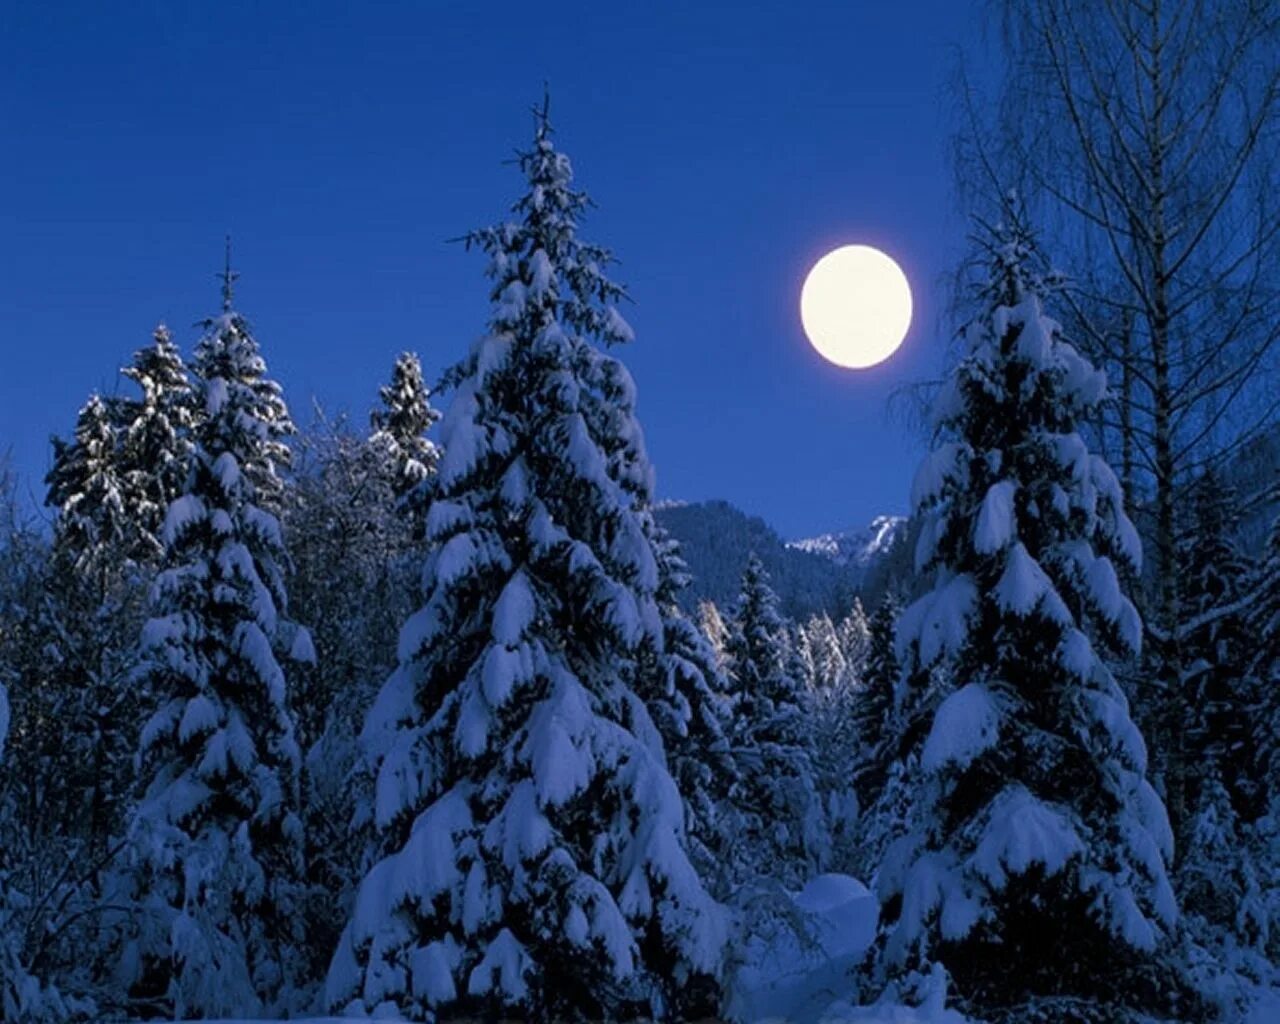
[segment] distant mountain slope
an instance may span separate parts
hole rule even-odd
[[[794,549],[821,555],[839,565],[857,569],[865,569],[882,556],[906,533],[908,520],[901,516],[882,515],[875,518],[868,526],[839,533],[830,533],[811,538],[789,542],[787,546]]]
[[[750,515],[723,500],[693,503],[669,501],[658,504],[656,517],[680,543],[694,580],[681,601],[691,611],[703,599],[712,599],[724,610],[732,606],[748,555],[754,551],[762,560],[772,577],[784,614],[798,620],[823,610],[835,616],[846,613],[856,594],[870,611],[891,586],[911,593],[916,532],[913,522],[901,516],[881,515],[865,527],[787,542],[761,518]],[[1280,430],[1271,430],[1237,453],[1222,470],[1226,483],[1235,488],[1243,509],[1239,539],[1251,555],[1261,550],[1277,513],[1276,481],[1280,479]],[[1150,523],[1140,506],[1132,511],[1141,529]]]
[[[763,519],[747,514],[724,500],[694,503],[664,502],[655,510],[659,521],[679,542],[694,579],[682,600],[689,610],[707,598],[726,610],[735,601],[740,578],[750,552],[758,554],[770,574],[784,613],[795,620],[823,611],[842,616],[865,586],[864,600],[877,600],[884,587],[884,572],[901,546],[906,524],[900,517],[881,516],[866,528],[788,544]]]
[[[678,540],[694,581],[681,600],[691,609],[701,600],[710,599],[722,608],[729,608],[736,599],[740,578],[750,553],[757,553],[770,575],[785,615],[793,618],[804,617],[822,610],[836,611],[851,604],[854,593],[844,568],[819,555],[789,548],[778,534],[760,518],[746,514],[729,503],[719,500],[695,503],[664,503],[655,512],[660,523]]]

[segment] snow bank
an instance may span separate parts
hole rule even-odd
[[[819,1019],[819,1024],[971,1024],[970,1020],[957,1011],[938,1006],[928,1005],[917,1007],[909,1007],[896,1004],[865,1007],[855,1007],[844,1004],[833,1004]]]
[[[1274,989],[1268,992],[1262,992],[1254,1002],[1244,1024],[1271,1024],[1280,1019],[1280,989]]]
[[[848,975],[872,944],[878,927],[879,903],[860,881],[841,874],[825,874],[811,880],[791,901],[792,914],[777,914],[770,928],[753,929],[740,952],[743,962],[729,982],[730,992],[727,1017],[745,1024],[768,1021],[792,1024],[814,1024],[828,1019],[825,1011],[840,994],[849,992],[853,984]]]

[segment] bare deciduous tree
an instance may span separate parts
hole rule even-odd
[[[1056,253],[1075,254],[1065,265],[1074,315],[1070,328],[1093,358],[1109,367],[1115,398],[1101,431],[1114,446],[1130,500],[1145,508],[1153,552],[1148,631],[1159,669],[1161,717],[1156,738],[1174,821],[1185,819],[1178,723],[1184,720],[1180,689],[1178,515],[1186,490],[1205,469],[1219,464],[1276,423],[1280,392],[1275,385],[1280,349],[1280,177],[1277,173],[1277,143],[1280,138],[1280,7],[1264,0],[996,0],[1005,69],[993,118],[983,122],[971,89],[959,163],[964,187],[1005,204],[1011,187],[1028,198]]]

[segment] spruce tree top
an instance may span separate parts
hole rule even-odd
[[[292,453],[283,439],[295,432],[279,383],[266,375],[266,364],[244,316],[227,307],[221,315],[204,320],[205,334],[197,344],[192,369],[201,382],[202,404],[197,439],[203,451],[242,453],[246,498],[265,510],[276,513],[280,507],[283,485],[277,469],[289,466]],[[228,288],[225,301],[230,301]]]
[[[786,664],[786,625],[778,610],[778,599],[771,586],[769,575],[754,551],[749,557],[741,579],[740,592],[726,644],[726,654],[742,700],[748,707],[762,702],[768,710],[761,709],[759,714],[766,715],[798,700],[798,681],[788,676]],[[744,706],[743,711],[750,717],[757,715]]]
[[[371,443],[384,450],[395,466],[395,483],[397,496],[403,494],[420,484],[435,470],[439,455],[437,447],[425,437],[426,432],[439,418],[439,413],[429,405],[430,392],[424,380],[420,361],[416,354],[404,351],[395,360],[391,382],[380,389],[379,394],[383,407],[371,413]]]
[[[166,328],[160,324],[154,332],[152,344],[137,350],[130,365],[121,369],[121,375],[135,383],[140,393],[138,398],[117,401],[115,411],[119,425],[122,468],[129,514],[138,534],[138,557],[155,562],[164,551],[158,534],[169,503],[180,494],[187,482],[192,450],[192,431],[196,421],[195,394],[179,351]]]
[[[70,557],[77,571],[88,572],[121,562],[120,550],[127,546],[130,533],[119,470],[117,436],[109,403],[94,393],[80,410],[71,442],[55,437],[53,465],[47,477],[47,503],[58,510],[57,547]]]
[[[132,363],[120,371],[122,375],[136,384],[141,392],[141,404],[146,408],[155,408],[161,405],[166,393],[189,393],[191,389],[179,348],[173,343],[170,331],[164,324],[159,324],[153,333],[152,344],[138,349],[134,354]]]

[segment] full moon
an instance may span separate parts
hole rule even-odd
[[[868,368],[884,361],[898,349],[905,337],[912,317],[912,296],[906,276],[894,260],[879,250],[865,245],[848,245],[834,250],[821,258],[809,272],[801,291],[800,310],[804,331],[815,349],[830,362],[851,369]]]

